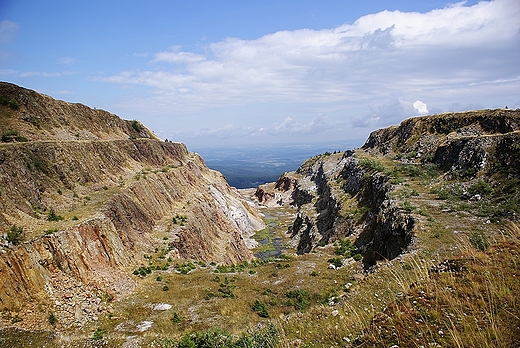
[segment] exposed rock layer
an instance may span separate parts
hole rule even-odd
[[[64,306],[73,298],[98,297],[105,293],[118,296],[132,291],[136,285],[130,271],[144,262],[143,256],[158,248],[169,247],[169,256],[201,260],[232,263],[253,257],[245,244],[247,237],[263,226],[255,210],[243,200],[237,191],[229,186],[221,174],[207,168],[199,155],[188,152],[184,144],[161,141],[140,123],[123,120],[105,111],[91,109],[83,105],[65,103],[10,84],[0,83],[0,94],[4,99],[16,101],[17,107],[0,105],[2,132],[16,130],[24,139],[5,138],[6,142],[0,145],[0,229],[7,232],[13,225],[24,228],[20,244],[14,246],[5,234],[0,240],[0,306],[11,309],[18,309],[34,300],[56,304],[61,320],[68,315],[78,326],[92,318],[103,305],[99,300],[88,301],[86,309],[78,303],[70,308]],[[183,216],[184,224],[172,224],[174,216]],[[51,210],[57,219],[50,222]]]

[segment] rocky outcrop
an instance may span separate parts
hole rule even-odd
[[[20,240],[14,241],[4,234],[0,239],[0,306],[15,311],[30,307],[28,303],[48,303],[63,324],[80,325],[94,318],[108,306],[100,299],[104,296],[119,297],[132,291],[137,286],[131,270],[140,265],[156,249],[167,250],[167,257],[233,263],[251,258],[252,254],[247,247],[248,237],[263,226],[258,214],[225,180],[221,174],[207,168],[200,156],[189,152],[183,144],[161,141],[140,123],[122,120],[115,115],[78,104],[65,103],[3,82],[0,86],[0,95],[14,103],[0,106],[1,124],[16,130],[23,138],[7,138],[0,146],[0,230],[7,232],[13,225],[24,230]],[[183,224],[173,223],[175,216],[182,216]]]
[[[359,164],[359,159],[355,157],[353,151],[348,151],[343,154],[329,154],[318,156],[307,161],[294,173],[287,173],[274,185],[264,185],[257,190],[257,197],[265,198],[259,202],[283,205],[292,204],[298,208],[298,213],[288,232],[299,254],[308,253],[317,246],[326,245],[340,238],[350,237],[355,239],[355,244],[365,257],[365,262],[368,266],[380,258],[393,259],[409,247],[413,240],[415,220],[412,216],[406,214],[389,199],[389,194],[393,188],[386,174],[369,170]],[[286,197],[300,196],[306,199],[301,201],[278,199],[282,194]]]
[[[394,187],[390,182],[390,177],[380,162],[371,157],[384,156],[400,160],[402,164],[431,166],[440,170],[446,178],[475,177],[483,174],[501,173],[509,178],[519,175],[520,133],[520,110],[500,110],[473,111],[464,113],[451,113],[413,118],[403,121],[400,125],[373,131],[360,151],[348,151],[342,156],[328,154],[314,157],[305,163],[294,173],[286,173],[275,186],[263,185],[257,192],[260,202],[269,202],[281,205],[289,203],[297,206],[299,210],[297,217],[289,230],[299,253],[305,253],[320,245],[324,245],[341,237],[352,236],[359,251],[363,252],[365,263],[369,265],[381,258],[392,259],[404,251],[413,243],[416,218],[399,207],[390,195]],[[287,198],[297,193],[307,198],[300,205]]]
[[[375,151],[382,154],[390,154],[402,156],[425,163],[434,163],[449,171],[451,176],[475,176],[481,171],[494,169],[487,166],[489,157],[494,161],[514,162],[514,146],[509,146],[519,141],[520,133],[520,110],[496,109],[498,110],[482,110],[459,113],[450,113],[412,118],[404,121],[398,126],[394,126],[372,132],[362,148],[369,151]],[[518,166],[512,166],[512,170],[517,170]],[[497,151],[498,148],[505,151]]]

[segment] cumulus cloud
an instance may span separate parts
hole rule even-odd
[[[424,115],[428,114],[428,109],[426,103],[423,102],[419,100],[417,100],[412,104],[414,108],[419,114]]]
[[[396,123],[407,117],[445,109],[456,100],[476,98],[494,93],[509,93],[520,86],[518,56],[520,45],[520,3],[516,0],[480,1],[471,7],[462,2],[424,13],[395,11],[385,11],[364,16],[354,22],[333,28],[318,30],[305,29],[275,32],[252,40],[230,38],[209,44],[200,52],[189,52],[176,45],[152,55],[147,70],[124,71],[111,76],[99,76],[95,79],[119,84],[147,86],[152,89],[151,98],[161,98],[162,103],[142,103],[150,113],[150,104],[170,111],[174,106],[177,113],[210,110],[216,107],[225,107],[255,103],[304,103],[308,105],[325,105],[336,110],[358,110],[357,116],[346,116],[345,121],[356,127],[370,127]],[[338,125],[325,116],[316,117],[311,123],[298,122],[291,116],[271,127],[262,125],[260,133],[295,132],[306,135],[314,130],[324,130]],[[130,102],[131,108],[140,107]],[[365,111],[359,112],[361,104]]]
[[[259,98],[281,100],[310,99],[314,101],[334,101],[362,97],[368,90],[367,86],[382,84],[379,88],[412,88],[418,86],[427,87],[443,85],[451,81],[477,83],[483,77],[481,70],[486,58],[485,51],[482,57],[467,55],[468,50],[497,48],[518,45],[520,6],[515,0],[496,0],[467,7],[460,3],[426,13],[382,12],[362,17],[352,24],[346,24],[333,29],[281,31],[252,40],[230,38],[209,45],[206,55],[183,51],[178,45],[154,55],[153,63],[164,62],[185,67],[182,74],[177,69],[134,72],[125,71],[105,79],[112,82],[148,85],[168,91],[175,95],[179,88],[188,88],[198,94],[206,97],[208,102],[217,99],[246,99]],[[467,73],[453,77],[453,70],[458,69],[463,64]],[[510,69],[502,68],[501,75],[505,76]],[[428,66],[429,61],[438,62]]]

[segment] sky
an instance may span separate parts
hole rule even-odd
[[[379,1],[321,0],[204,1],[200,0],[129,0],[121,1],[99,0],[0,0],[0,79],[70,102],[76,102],[114,113],[125,119],[138,119],[162,138],[186,143],[191,148],[235,146],[249,144],[308,143],[366,138],[372,130],[396,124],[411,116],[487,108],[520,108],[520,0],[469,1],[457,2],[418,0]]]

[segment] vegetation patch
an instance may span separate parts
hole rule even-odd
[[[6,234],[6,240],[10,243],[14,245],[16,245],[20,243],[23,237],[24,231],[23,232],[23,227],[14,225],[12,225],[8,230]]]

